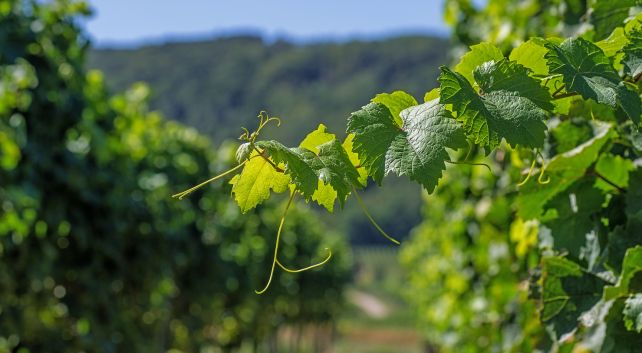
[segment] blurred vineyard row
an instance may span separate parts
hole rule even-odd
[[[343,239],[325,231],[313,214],[297,206],[287,221],[280,261],[300,267],[325,254],[324,247],[332,248],[336,256],[325,268],[304,275],[279,275],[269,295],[257,296],[253,291],[264,283],[282,205],[278,201],[243,216],[230,201],[228,185],[216,186],[180,202],[168,198],[171,194],[199,182],[228,167],[233,159],[234,146],[217,149],[193,129],[166,120],[147,109],[148,88],[140,84],[114,96],[107,90],[101,73],[84,69],[88,44],[76,21],[88,11],[85,3],[62,0],[43,2],[27,0],[1,0],[0,13],[0,352],[202,352],[234,351],[238,348],[269,352],[281,352],[283,334],[276,331],[280,327],[292,332],[330,326],[342,305],[342,288],[349,278],[347,253]]]

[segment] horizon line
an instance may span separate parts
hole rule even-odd
[[[262,39],[264,43],[271,44],[282,41],[297,45],[309,45],[329,43],[343,44],[353,41],[377,41],[410,36],[423,36],[441,39],[448,39],[451,32],[447,30],[442,30],[427,28],[403,28],[369,33],[321,34],[310,36],[293,34],[285,32],[277,32],[271,33],[258,28],[246,27],[239,27],[198,33],[167,33],[130,40],[96,39],[89,34],[88,38],[93,49],[104,50],[133,50],[150,46],[159,46],[177,43],[190,43],[238,37],[249,36]]]

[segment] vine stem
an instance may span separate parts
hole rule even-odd
[[[557,88],[555,92],[551,95],[554,97],[560,93],[565,87],[565,84],[563,84],[558,88]]]
[[[621,193],[625,193],[626,191],[627,190],[619,186],[610,180],[605,177],[595,170],[592,170],[592,174],[593,174],[597,177],[616,189],[617,190]]]
[[[280,168],[273,162],[267,157],[265,156],[263,152],[259,150],[256,146],[254,146],[254,150],[265,160],[278,172],[280,173],[284,173],[284,170]]]
[[[266,292],[270,285],[273,279],[275,268],[278,262],[278,253],[280,238],[283,228],[284,223],[289,209],[296,194],[296,190],[292,190],[290,197],[282,215],[277,233],[275,244],[274,254],[270,272],[269,278],[266,284],[263,289],[259,290],[255,290],[255,294],[262,294]]]
[[[568,92],[566,93],[557,95],[553,95],[553,100],[557,100],[561,99],[578,95],[578,93],[574,92]]]
[[[179,193],[172,195],[173,198],[177,198],[181,200],[186,196],[206,185],[217,180],[234,172],[244,166],[247,161],[243,161],[242,163],[231,169],[218,175],[199,184],[191,188]]]
[[[392,242],[397,245],[400,245],[400,242],[386,233],[377,223],[373,218],[367,209],[364,202],[363,201],[357,191],[355,187],[353,185],[353,192],[356,198],[359,205],[369,220],[382,235]]]
[[[459,165],[464,165],[479,166],[483,166],[487,168],[492,175],[493,173],[491,168],[488,164],[484,163],[480,163],[461,161],[456,161],[446,160],[445,162],[447,163]]]
[[[283,265],[277,258],[276,263],[281,269],[282,269],[287,272],[292,273],[298,273],[302,272],[318,267],[322,266],[330,260],[332,256],[332,252],[330,248],[326,248],[324,249],[328,251],[328,256],[322,261],[312,265],[303,268],[297,269],[291,269]]]

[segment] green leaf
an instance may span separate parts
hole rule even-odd
[[[347,132],[354,134],[353,145],[353,151],[358,154],[361,161],[361,165],[365,167],[369,174],[377,184],[381,185],[386,170],[385,166],[386,162],[386,154],[392,143],[401,129],[396,123],[389,110],[385,105],[377,103],[370,103],[357,112],[352,113],[347,122]]]
[[[546,117],[546,113],[538,104],[548,107],[543,97],[547,94],[546,90],[533,84],[528,76],[527,69],[520,65],[506,60],[498,62],[489,62],[479,67],[474,74],[484,95],[478,95],[466,79],[461,75],[442,66],[439,80],[441,84],[441,104],[453,104],[453,108],[457,113],[457,119],[462,121],[465,132],[478,144],[495,148],[504,137],[508,143],[514,146],[518,144],[527,147],[542,147],[544,140],[546,127],[543,121]],[[531,100],[531,94],[536,101]]]
[[[232,193],[243,214],[252,209],[270,197],[270,191],[277,193],[281,193],[287,190],[290,179],[287,175],[279,172],[267,161],[254,152],[251,158],[246,162],[241,173],[235,176],[229,183],[233,185]]]
[[[625,307],[623,312],[625,323],[627,330],[634,331],[638,333],[642,333],[642,294],[636,294],[626,299],[625,303]]]
[[[624,73],[630,76],[635,78],[642,74],[642,27],[638,27],[628,34],[629,39],[629,43],[623,48],[624,55],[623,57]]]
[[[597,159],[602,148],[615,134],[610,125],[602,122],[594,122],[595,129],[593,138],[571,150],[555,156],[547,165],[546,170],[546,176],[550,178],[550,182],[546,184],[540,184],[534,177],[521,188],[517,199],[518,213],[520,217],[526,220],[537,218],[541,215],[545,204],[555,196],[565,190],[584,175],[586,171]]]
[[[480,90],[486,94],[496,91],[509,91],[518,93],[519,96],[526,97],[542,109],[551,111],[554,107],[551,101],[551,97],[546,88],[540,85],[539,81],[530,77],[530,70],[519,64],[505,59],[498,62],[488,62],[479,66],[474,72],[474,77],[480,88]]]
[[[618,76],[609,59],[599,47],[592,43],[581,38],[569,38],[559,45],[548,43],[549,52],[545,55],[550,73],[561,74],[568,92],[577,92],[585,99],[592,99],[599,103],[605,104],[615,108],[619,103],[630,118],[638,122],[642,111],[640,99],[636,93],[628,89]]]
[[[327,184],[320,180],[318,182],[317,189],[312,196],[311,199],[328,210],[328,212],[332,213],[334,209],[335,202],[337,198],[337,193],[331,185]]]
[[[606,153],[601,155],[595,167],[596,172],[614,184],[621,188],[626,188],[629,181],[629,172],[633,170],[635,167],[632,161],[613,154]],[[606,191],[611,191],[615,188],[608,183],[601,179],[598,179],[595,186]]]
[[[307,135],[302,141],[299,145],[299,147],[310,150],[316,154],[320,153],[319,152],[319,146],[332,140],[337,139],[335,135],[327,132],[327,127],[323,124],[319,124],[318,128]]]
[[[277,165],[284,165],[284,172],[290,176],[292,182],[306,199],[310,199],[317,188],[318,182],[318,177],[314,170],[308,165],[304,159],[303,153],[315,154],[313,152],[302,148],[289,148],[276,141],[271,140],[269,141],[257,141],[256,145],[267,152],[272,161]]]
[[[621,274],[615,286],[607,286],[604,291],[604,298],[609,300],[628,296],[631,289],[632,282],[639,291],[642,287],[642,261],[642,246],[636,246],[627,250],[623,260]]]
[[[336,139],[335,135],[327,132],[326,125],[320,124],[317,129],[307,135],[300,144],[299,147],[307,149],[318,155],[320,151],[319,146],[323,144]],[[338,194],[334,188],[318,179],[317,188],[311,198],[311,199],[327,209],[331,213],[333,212],[336,199]]]
[[[241,163],[249,158],[252,153],[253,149],[253,148],[252,144],[248,142],[249,143],[244,143],[239,146],[235,154],[236,159],[238,163]]]
[[[601,210],[604,202],[604,196],[600,190],[592,187],[594,179],[581,179],[570,187],[564,192],[558,194],[546,204],[547,211],[541,220],[550,231],[553,241],[553,248],[560,253],[567,253],[570,259],[577,262],[583,261],[582,264],[589,269],[593,269],[600,252],[600,248],[597,236],[597,224],[593,215]]]
[[[401,114],[403,121],[403,129],[396,125],[390,112],[385,106],[375,103],[371,103],[358,112],[353,113],[348,122],[348,132],[354,133],[354,149],[357,153],[375,181],[380,184],[384,175],[393,172],[399,175],[406,175],[411,179],[420,183],[429,192],[433,191],[445,167],[444,161],[449,158],[445,148],[458,148],[467,146],[466,139],[459,125],[442,105],[433,100],[429,102],[406,109]]]
[[[394,118],[397,125],[400,126],[402,125],[402,121],[400,115],[401,111],[407,108],[418,104],[415,98],[407,93],[403,91],[396,91],[390,94],[386,93],[377,94],[370,102],[377,103],[381,103],[387,107]]]
[[[470,51],[463,55],[459,63],[455,66],[454,71],[459,73],[465,77],[470,83],[474,82],[473,75],[474,70],[480,65],[489,61],[499,61],[505,58],[504,56],[499,48],[495,47],[492,43],[484,42],[483,43],[477,44],[470,47]]]
[[[354,185],[358,185],[359,174],[351,162],[348,155],[339,141],[334,139],[318,146],[318,154],[305,150],[301,152],[305,162],[314,170],[319,180],[326,184],[331,186],[336,192],[339,203],[343,206]]]
[[[424,97],[424,102],[428,102],[432,100],[437,99],[440,97],[440,90],[439,88],[435,88],[425,94]]]
[[[359,181],[360,185],[365,187],[367,184],[368,172],[365,167],[361,166],[361,162],[359,157],[357,153],[353,151],[353,144],[354,134],[348,134],[342,145],[348,156],[351,162],[357,170],[359,174]]]
[[[542,262],[543,285],[541,318],[544,323],[551,324],[558,339],[559,338],[573,331],[578,326],[580,316],[589,310],[601,300],[603,288],[606,282],[594,275],[586,272],[577,264],[562,257],[545,257]]]
[[[619,76],[602,50],[594,44],[581,38],[569,38],[559,45],[548,44],[549,51],[545,56],[550,72],[563,75],[563,79],[568,92],[577,92],[587,99],[591,98],[598,102],[615,107],[617,103],[616,87],[620,80]]]
[[[544,58],[544,57],[548,50],[545,45],[546,41],[540,38],[532,38],[523,43],[518,47],[512,50],[509,59],[531,70],[535,74],[544,76],[548,74],[548,67]]]
[[[642,4],[642,2],[638,0],[611,0],[607,1],[596,1],[591,16],[591,22],[594,27],[596,35],[596,40],[600,40],[607,37],[617,27],[622,26],[624,21],[629,15],[630,8],[634,6]]]
[[[618,27],[613,31],[609,37],[595,43],[604,53],[608,57],[613,57],[625,47],[628,42],[628,40],[625,34],[624,28]]]

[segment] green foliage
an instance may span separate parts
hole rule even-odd
[[[273,201],[244,215],[226,197],[230,191],[228,185],[212,188],[180,203],[168,198],[177,188],[187,187],[229,166],[234,147],[223,147],[216,153],[208,140],[193,129],[166,120],[146,107],[151,90],[139,83],[122,94],[110,95],[100,72],[85,72],[84,65],[87,44],[78,27],[79,15],[88,12],[85,3],[60,0],[45,2],[25,0],[0,0],[0,237],[0,352],[191,352],[213,350],[232,352],[245,343],[254,344],[260,349],[275,337],[278,326],[332,321],[341,309],[343,284],[349,279],[343,239],[325,231],[314,215],[295,205],[283,230],[281,262],[295,267],[310,262],[309,254],[322,254],[326,247],[332,247],[335,255],[324,271],[311,272],[305,277],[285,273],[274,278],[279,284],[271,296],[258,300],[252,291],[262,284],[271,259],[269,236],[275,233],[281,204]]]
[[[427,207],[427,221],[404,252],[408,268],[412,268],[410,300],[423,310],[419,320],[427,326],[427,341],[441,351],[474,352],[481,347],[487,351],[586,350],[598,352],[633,351],[630,342],[640,341],[637,333],[639,281],[642,270],[642,240],[634,228],[642,226],[637,140],[641,111],[639,77],[633,77],[636,34],[617,14],[605,15],[600,5],[594,8],[576,1],[564,21],[569,24],[579,24],[583,13],[593,14],[596,29],[583,37],[531,39],[506,57],[490,43],[473,46],[454,70],[441,67],[440,88],[426,94],[427,103],[419,104],[407,93],[380,94],[348,118],[347,129],[349,144],[342,144],[322,127],[307,137],[302,147],[288,148],[276,141],[256,141],[246,137],[275,170],[291,178],[290,189],[308,199],[330,185],[342,202],[352,191],[362,205],[356,189],[364,187],[357,169],[363,169],[379,186],[387,174],[407,175],[432,193],[450,158],[447,147],[455,154],[470,145],[463,164],[478,165],[467,160],[484,148],[488,170],[499,173],[498,177],[475,174],[457,178]],[[594,43],[590,37],[600,38],[603,29],[616,30],[606,42]],[[625,59],[621,72],[614,68],[617,58]],[[365,215],[385,234],[364,207]],[[488,9],[505,2],[490,1]],[[512,22],[531,21],[518,17]],[[539,310],[539,321],[532,317]],[[475,12],[466,4],[465,11]],[[450,1],[462,5],[466,1]],[[328,160],[323,160],[327,148]]]
[[[400,114],[403,124],[398,126],[388,107],[375,103],[364,107],[359,112],[353,113],[348,121],[348,133],[354,134],[354,150],[359,156],[363,156],[363,164],[376,182],[380,184],[384,175],[393,172],[399,175],[407,175],[410,179],[418,182],[429,192],[433,191],[449,157],[445,148],[458,148],[466,146],[464,134],[444,106],[435,100],[402,110]]]
[[[441,88],[441,103],[452,104],[458,119],[462,121],[464,129],[473,142],[482,146],[488,146],[491,150],[497,147],[504,137],[512,146],[519,145],[536,148],[543,146],[544,134],[546,127],[543,121],[546,117],[546,113],[540,106],[551,108],[550,98],[546,100],[547,92],[529,77],[525,68],[517,64],[504,60],[497,62],[491,61],[478,66],[473,73],[480,90],[479,94],[464,77],[443,66],[440,78]]]

